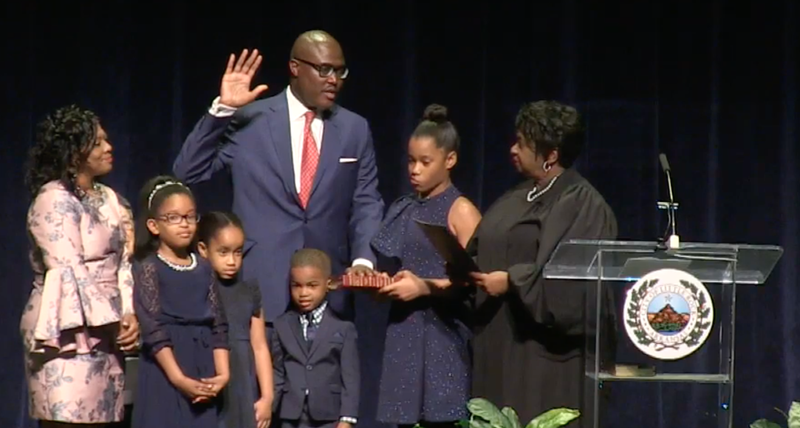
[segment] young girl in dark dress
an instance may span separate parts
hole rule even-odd
[[[584,344],[587,339],[583,321],[585,288],[575,281],[544,279],[543,269],[560,243],[571,239],[614,240],[617,236],[618,226],[614,212],[601,195],[573,166],[580,154],[585,135],[580,115],[575,108],[551,100],[525,104],[516,117],[516,139],[510,152],[515,169],[529,178],[503,195],[486,211],[467,248],[481,271],[469,274],[476,288],[473,317],[473,375],[472,396],[486,398],[500,408],[513,407],[523,424],[550,409],[564,407],[582,410],[581,418],[569,426],[583,427],[597,426],[590,407],[585,404],[587,389]],[[418,277],[412,273],[402,272],[397,283],[410,283],[419,288],[432,284],[438,290],[466,288],[464,282],[446,277]],[[613,341],[601,349],[613,350]]]
[[[136,228],[134,275],[134,308],[139,321],[143,345],[140,359],[137,390],[132,418],[132,428],[218,428],[218,397],[229,379],[229,364],[226,316],[219,300],[219,287],[211,266],[192,252],[198,218],[191,191],[174,177],[162,176],[150,180],[144,187],[140,196],[141,206]]]
[[[468,416],[466,406],[470,390],[469,330],[465,322],[464,308],[447,295],[431,296],[429,290],[421,290],[408,281],[400,281],[380,289],[382,293],[393,298],[386,338],[377,417],[382,422],[409,426],[419,423],[428,428],[438,425],[449,425]],[[433,104],[427,108],[423,119],[411,137],[408,146],[408,171],[415,193],[400,198],[390,207],[381,229],[372,244],[377,253],[396,262],[394,266],[378,266],[392,274],[397,270],[411,271],[422,277],[438,277],[445,275],[445,263],[413,220],[419,220],[448,227],[462,245],[466,245],[480,219],[480,215],[475,206],[451,184],[450,169],[456,164],[459,139],[456,129],[446,118],[446,108]]]
[[[241,267],[245,237],[240,219],[234,213],[210,212],[203,216],[198,229],[198,251],[202,257],[208,260],[220,281],[220,298],[228,318],[230,354],[230,382],[224,392],[220,428],[265,428],[270,425],[273,399],[273,370],[271,357],[267,343],[265,321],[261,305],[261,296],[257,282],[253,280],[242,280],[237,276]]]

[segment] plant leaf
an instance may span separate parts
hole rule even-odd
[[[504,407],[501,412],[508,420],[510,424],[510,428],[522,428],[518,415],[514,409],[510,407]]]
[[[493,428],[493,426],[488,422],[484,420],[476,418],[474,418],[468,422],[469,424],[469,428]]]
[[[800,402],[796,401],[792,403],[788,413],[788,428],[800,428]]]
[[[770,421],[766,419],[759,419],[750,424],[750,428],[782,428],[777,423]]]
[[[533,419],[527,424],[526,428],[555,428],[563,426],[580,416],[580,412],[577,410],[565,408],[555,408],[550,410],[549,410]]]
[[[473,416],[476,416],[490,423],[494,428],[509,428],[510,423],[506,417],[494,404],[487,400],[482,398],[473,398],[467,403],[467,407]]]

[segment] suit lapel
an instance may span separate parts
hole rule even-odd
[[[317,331],[314,339],[312,342],[308,357],[311,358],[322,342],[327,342],[327,338],[330,334],[332,328],[336,321],[333,314],[330,312],[329,308],[325,308],[324,314]]]
[[[291,315],[287,321],[290,330],[292,334],[295,338],[299,347],[304,355],[308,356],[308,346],[303,336],[302,328],[300,323],[299,316],[300,315],[293,311],[292,310]]]
[[[313,195],[317,190],[326,173],[338,163],[338,158],[341,153],[342,148],[340,131],[336,117],[336,107],[334,107],[329,116],[324,122],[324,128],[319,162],[315,176],[310,199],[313,199]]]
[[[272,140],[272,145],[279,163],[280,173],[285,189],[298,204],[300,204],[300,200],[295,188],[295,179],[291,143],[290,121],[285,91],[280,94],[280,99],[270,108],[271,110],[268,115],[268,119]]]

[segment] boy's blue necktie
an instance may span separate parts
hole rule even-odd
[[[310,342],[314,340],[317,330],[317,326],[314,322],[314,318],[312,313],[307,313],[306,316],[307,323],[306,336],[306,341]]]

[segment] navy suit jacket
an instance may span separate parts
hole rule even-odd
[[[230,170],[233,186],[233,210],[242,220],[247,238],[242,273],[244,279],[255,278],[260,285],[266,319],[270,322],[288,308],[290,257],[299,249],[311,247],[325,251],[332,259],[333,274],[341,274],[357,257],[376,262],[369,242],[380,227],[384,204],[378,190],[377,170],[371,131],[366,119],[340,106],[334,106],[326,115],[319,163],[307,209],[302,209],[295,186],[287,99],[285,91],[276,96],[256,101],[239,109],[230,117],[219,118],[207,113],[188,136],[173,166],[175,176],[190,185],[210,179],[215,172],[224,169]],[[352,299],[344,289],[329,295],[330,306],[346,318],[352,318]],[[356,162],[341,162],[349,158]]]
[[[326,308],[314,340],[308,345],[303,336],[298,312],[289,310],[274,322],[273,333],[269,335],[273,363],[275,392],[273,406],[280,418],[286,420],[298,420],[301,416],[306,398],[308,399],[308,416],[315,421],[336,421],[343,417],[358,418],[360,378],[356,328],[352,322],[340,320],[330,309]]]

